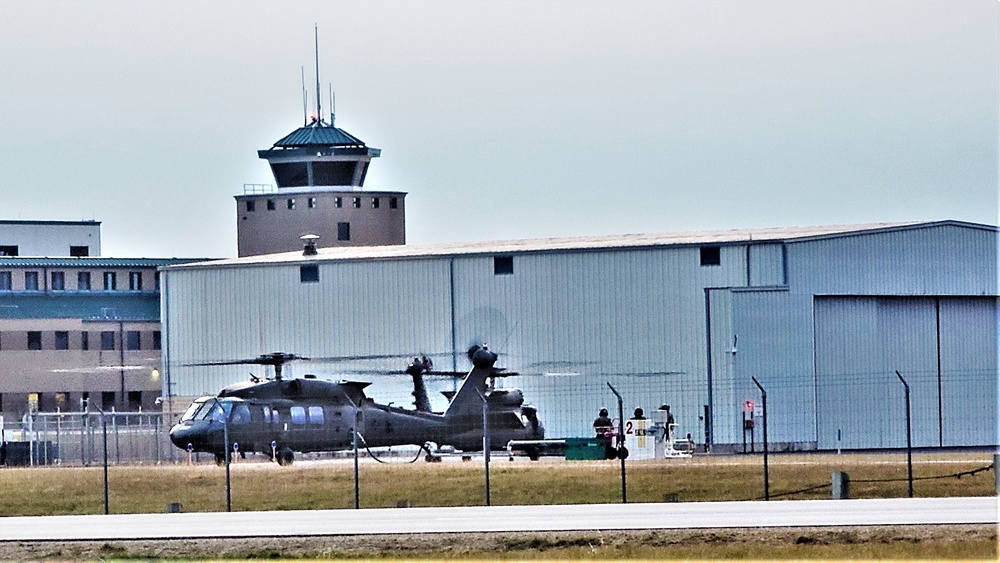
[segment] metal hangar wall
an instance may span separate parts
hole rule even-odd
[[[905,406],[897,369],[912,387],[916,446],[980,446],[997,444],[997,227],[950,221],[941,222],[765,229],[480,243],[321,249],[316,256],[296,252],[169,267],[163,273],[161,300],[164,337],[164,391],[182,410],[188,400],[247,377],[246,366],[194,366],[278,351],[323,358],[369,356],[383,357],[295,365],[293,373],[373,381],[368,390],[375,399],[405,406],[412,401],[407,380],[374,372],[403,369],[407,357],[427,353],[439,369],[466,369],[465,352],[472,343],[485,343],[502,355],[499,364],[520,374],[501,383],[523,389],[527,400],[537,406],[550,436],[586,436],[599,407],[613,407],[608,381],[625,395],[627,413],[637,405],[649,410],[668,403],[682,430],[698,443],[737,447],[744,438],[745,402],[760,400],[752,376],[768,389],[769,441],[792,449],[876,448],[905,446]],[[451,389],[453,381],[437,381],[438,390]],[[434,407],[444,409],[444,398],[438,395]]]

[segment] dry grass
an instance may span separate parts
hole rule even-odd
[[[353,508],[353,465],[345,460],[297,463],[289,468],[266,462],[241,462],[231,465],[233,510],[273,510]],[[491,465],[491,501],[498,505],[612,503],[621,501],[620,465],[615,461],[510,461],[498,456]],[[689,460],[627,462],[628,501],[633,502],[659,502],[672,493],[680,501],[750,500],[764,494],[760,455],[697,458]],[[830,498],[831,472],[846,471],[852,479],[852,498],[904,497],[907,493],[905,455],[873,455],[781,454],[770,457],[770,491],[773,498]],[[450,506],[479,505],[484,503],[484,475],[481,461],[403,464],[378,464],[367,460],[360,466],[361,500],[362,507],[394,507],[404,499],[414,506]],[[109,473],[110,503],[112,513],[164,512],[169,503],[180,502],[186,512],[225,510],[225,471],[213,464],[111,467]],[[0,516],[103,513],[103,476],[101,468],[0,468]],[[952,475],[989,466],[992,460],[989,454],[939,453],[914,456],[915,495],[927,497],[966,496],[991,496],[996,494],[993,471],[983,471],[971,476],[925,479],[932,476]],[[779,496],[784,492],[818,486],[822,488],[789,496]]]

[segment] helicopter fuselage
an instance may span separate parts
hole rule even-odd
[[[510,440],[540,440],[545,435],[534,408],[524,404],[519,390],[485,389],[485,379],[492,374],[491,364],[488,369],[474,368],[463,383],[467,390],[460,389],[445,413],[433,413],[380,404],[365,395],[364,390],[368,383],[323,381],[311,376],[296,379],[241,383],[225,388],[218,395],[198,398],[170,432],[170,439],[178,447],[193,452],[210,452],[221,458],[227,447],[243,453],[258,452],[273,456],[278,462],[291,462],[293,452],[337,451],[354,448],[356,427],[359,448],[428,444],[447,445],[463,451],[475,451],[483,449],[483,398],[485,402],[491,449],[503,449]]]

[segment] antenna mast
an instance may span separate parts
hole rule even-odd
[[[330,125],[334,127],[335,117],[335,101],[334,92],[332,86],[332,81],[329,85],[329,89],[330,95],[329,97],[331,109],[330,120]]]
[[[301,88],[303,99],[303,126],[308,125],[308,116],[307,111],[308,102],[307,100],[308,96],[308,92],[305,87],[304,82],[304,64],[301,67]]]
[[[314,32],[315,38],[315,53],[316,75],[317,103],[316,119],[320,122],[322,121],[321,116],[322,116],[321,107],[321,88],[319,74],[318,49],[318,24],[315,24]]]

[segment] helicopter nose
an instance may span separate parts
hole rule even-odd
[[[192,442],[193,433],[191,427],[185,424],[178,424],[173,426],[169,432],[169,437],[172,443],[177,447],[183,449],[187,448],[188,444]]]

